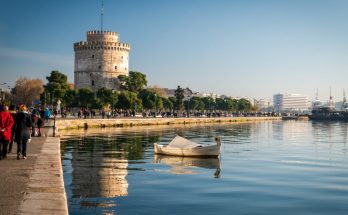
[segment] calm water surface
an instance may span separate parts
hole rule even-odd
[[[324,123],[301,121],[267,122],[229,125],[223,124],[204,126],[156,127],[99,129],[64,133],[61,146],[64,177],[70,214],[230,214],[348,214],[348,158],[347,153],[348,123]],[[222,153],[220,159],[207,159],[153,156],[153,142],[168,142],[176,134],[207,144],[213,144],[214,137],[218,135],[222,137]]]

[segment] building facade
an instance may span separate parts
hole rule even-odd
[[[308,100],[308,97],[303,95],[297,94],[277,94],[273,96],[273,105],[276,112],[301,112],[308,111],[310,107],[310,104]]]
[[[120,75],[129,75],[129,59],[130,45],[119,41],[118,33],[109,31],[87,31],[87,41],[83,41],[74,43],[75,58],[74,73],[74,83],[76,89],[89,88],[96,92],[99,88],[119,89],[119,82],[117,78]]]

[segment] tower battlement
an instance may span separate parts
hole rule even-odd
[[[118,35],[118,34],[117,32],[107,31],[93,30],[94,31],[89,31],[88,30],[87,35],[98,35],[102,34],[109,35]]]
[[[75,51],[84,50],[95,50],[99,49],[108,50],[127,51],[130,51],[130,46],[128,43],[116,42],[118,43],[108,42],[86,42],[82,41],[80,42],[74,43],[74,49]]]
[[[101,31],[96,30],[92,31],[88,31],[87,34],[87,42],[99,41],[100,42],[118,42],[119,40],[119,38],[118,33],[109,31]]]

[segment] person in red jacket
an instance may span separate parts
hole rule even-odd
[[[8,146],[8,145],[11,140],[11,130],[12,126],[14,123],[13,117],[11,115],[8,110],[8,106],[3,106],[3,108],[1,112],[0,113],[0,159],[4,159],[7,158]]]

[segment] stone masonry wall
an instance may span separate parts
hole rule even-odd
[[[103,87],[111,89],[118,89],[119,85],[117,77],[120,75],[129,75],[129,54],[130,48],[129,44],[119,42],[117,32],[99,31],[91,31],[87,33],[87,42],[79,42],[74,44],[75,56],[75,89],[86,88],[91,88],[93,91]]]

